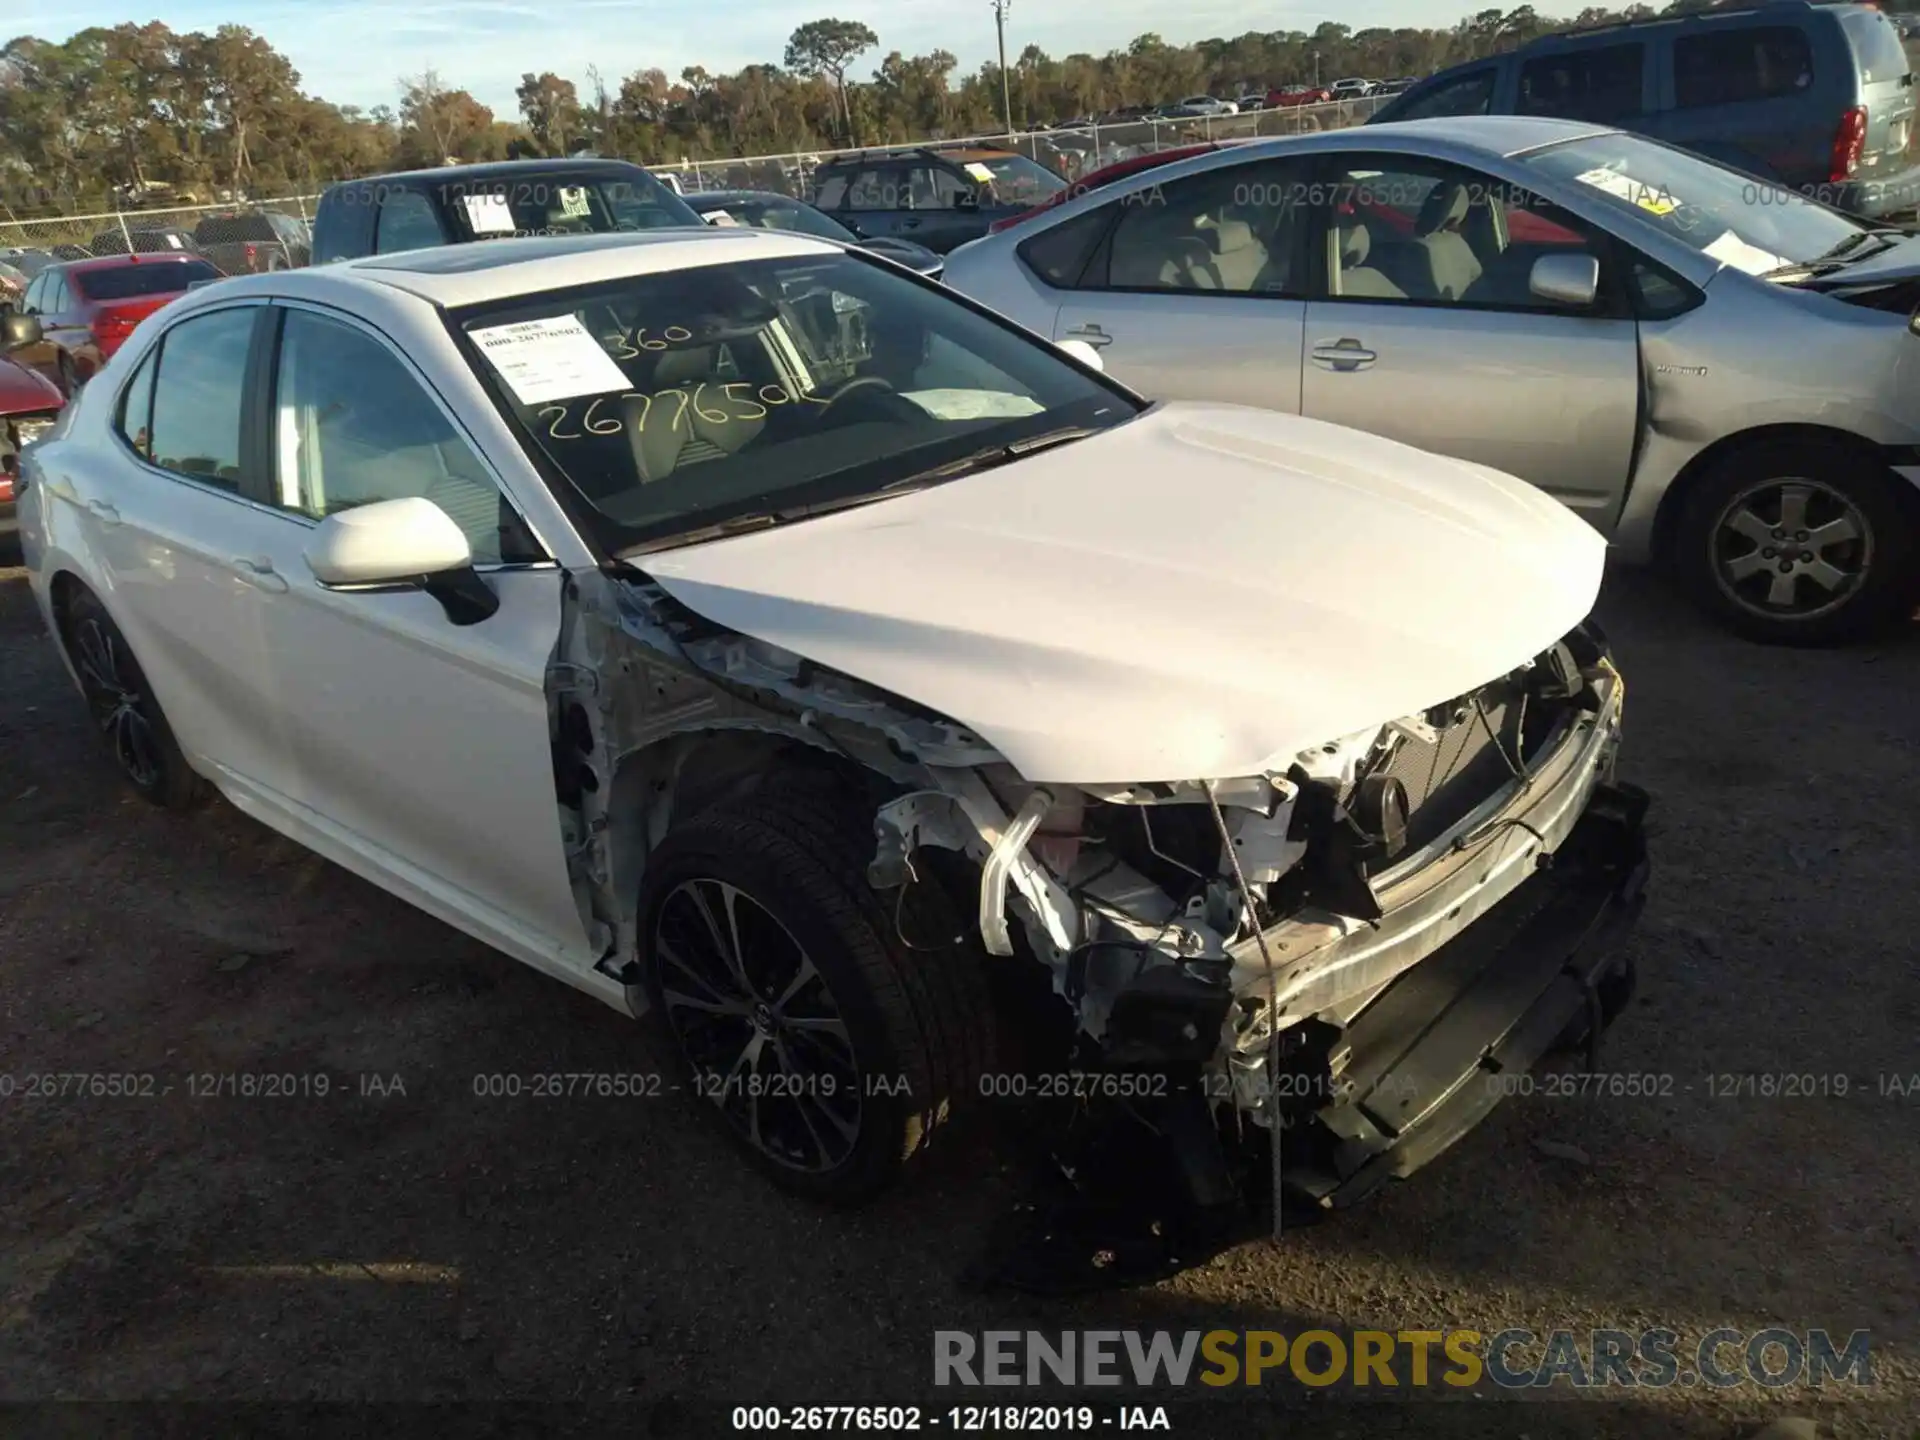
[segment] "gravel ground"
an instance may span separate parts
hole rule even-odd
[[[1177,1413],[1182,1433],[1257,1433],[1276,1407],[1314,1417],[1298,1434],[1734,1437],[1784,1413],[1815,1416],[1837,1436],[1907,1436],[1920,1409],[1920,970],[1917,966],[1920,636],[1831,654],[1765,651],[1711,632],[1641,576],[1613,576],[1602,608],[1630,685],[1624,775],[1655,793],[1654,893],[1637,939],[1641,995],[1610,1036],[1608,1070],[1673,1075],[1665,1097],[1515,1099],[1436,1165],[1359,1210],[1276,1244],[1248,1243],[1155,1288],[1070,1302],[984,1296],[959,1285],[961,1270],[1020,1178],[990,1125],[937,1152],[911,1185],[861,1214],[826,1213],[783,1198],[752,1177],[685,1099],[478,1099],[475,1075],[655,1070],[648,1033],[298,849],[223,805],[183,820],[123,797],[41,632],[22,573],[0,563],[0,1072],[151,1073],[154,1096],[0,1101],[0,1399],[641,1401],[655,1433],[706,1433],[709,1402],[929,1400],[934,1329],[1441,1327],[1871,1330],[1872,1390],[1670,1388],[1620,1401],[1356,1404],[1353,1392],[1275,1388],[1256,1411],[1222,1400]],[[331,1076],[327,1098],[193,1098],[188,1076],[240,1072]],[[1714,1095],[1709,1075],[1848,1077],[1847,1096]]]

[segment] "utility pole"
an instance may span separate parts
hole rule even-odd
[[[998,42],[999,65],[1003,96],[1003,114],[1006,132],[1010,137],[1014,130],[1011,108],[1010,85],[1006,61],[1005,26],[1011,0],[992,0],[992,7],[995,13]]]

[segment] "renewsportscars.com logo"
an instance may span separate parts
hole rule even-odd
[[[1505,1389],[1565,1387],[1577,1389],[1694,1387],[1872,1385],[1870,1331],[1853,1331],[1840,1343],[1826,1331],[1715,1329],[1689,1344],[1673,1329],[1536,1332],[1517,1328],[1488,1333],[1475,1330],[1358,1330],[1346,1336],[1321,1328],[1290,1334],[1263,1330],[935,1331],[934,1384],[939,1387],[1098,1386],[1254,1386],[1287,1379],[1303,1385],[1419,1389],[1440,1386],[1469,1389],[1486,1381]]]

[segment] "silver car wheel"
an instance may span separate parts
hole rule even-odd
[[[1751,613],[1771,619],[1806,619],[1826,614],[1846,604],[1860,588],[1871,570],[1874,546],[1872,529],[1864,512],[1838,488],[1807,477],[1778,477],[1756,483],[1737,493],[1721,512],[1711,532],[1711,562],[1716,582],[1729,599]]]
[[[124,677],[117,640],[93,620],[83,622],[75,636],[76,663],[95,721],[109,738],[116,759],[130,780],[141,789],[152,789],[160,779],[162,764],[160,749],[141,691]]]
[[[828,1172],[848,1161],[861,1129],[861,1078],[847,1025],[822,974],[786,927],[747,892],[717,879],[694,879],[674,887],[659,908],[653,936],[663,1015],[693,1074],[694,1087],[752,1147],[781,1166],[805,1172]]]

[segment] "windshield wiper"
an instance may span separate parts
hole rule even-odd
[[[1880,228],[1856,232],[1810,261],[1789,263],[1766,272],[1764,278],[1779,278],[1791,275],[1825,273],[1850,263],[1882,253],[1910,237],[1909,232],[1900,229]],[[1883,242],[1873,249],[1860,254],[1862,247],[1875,240]]]

